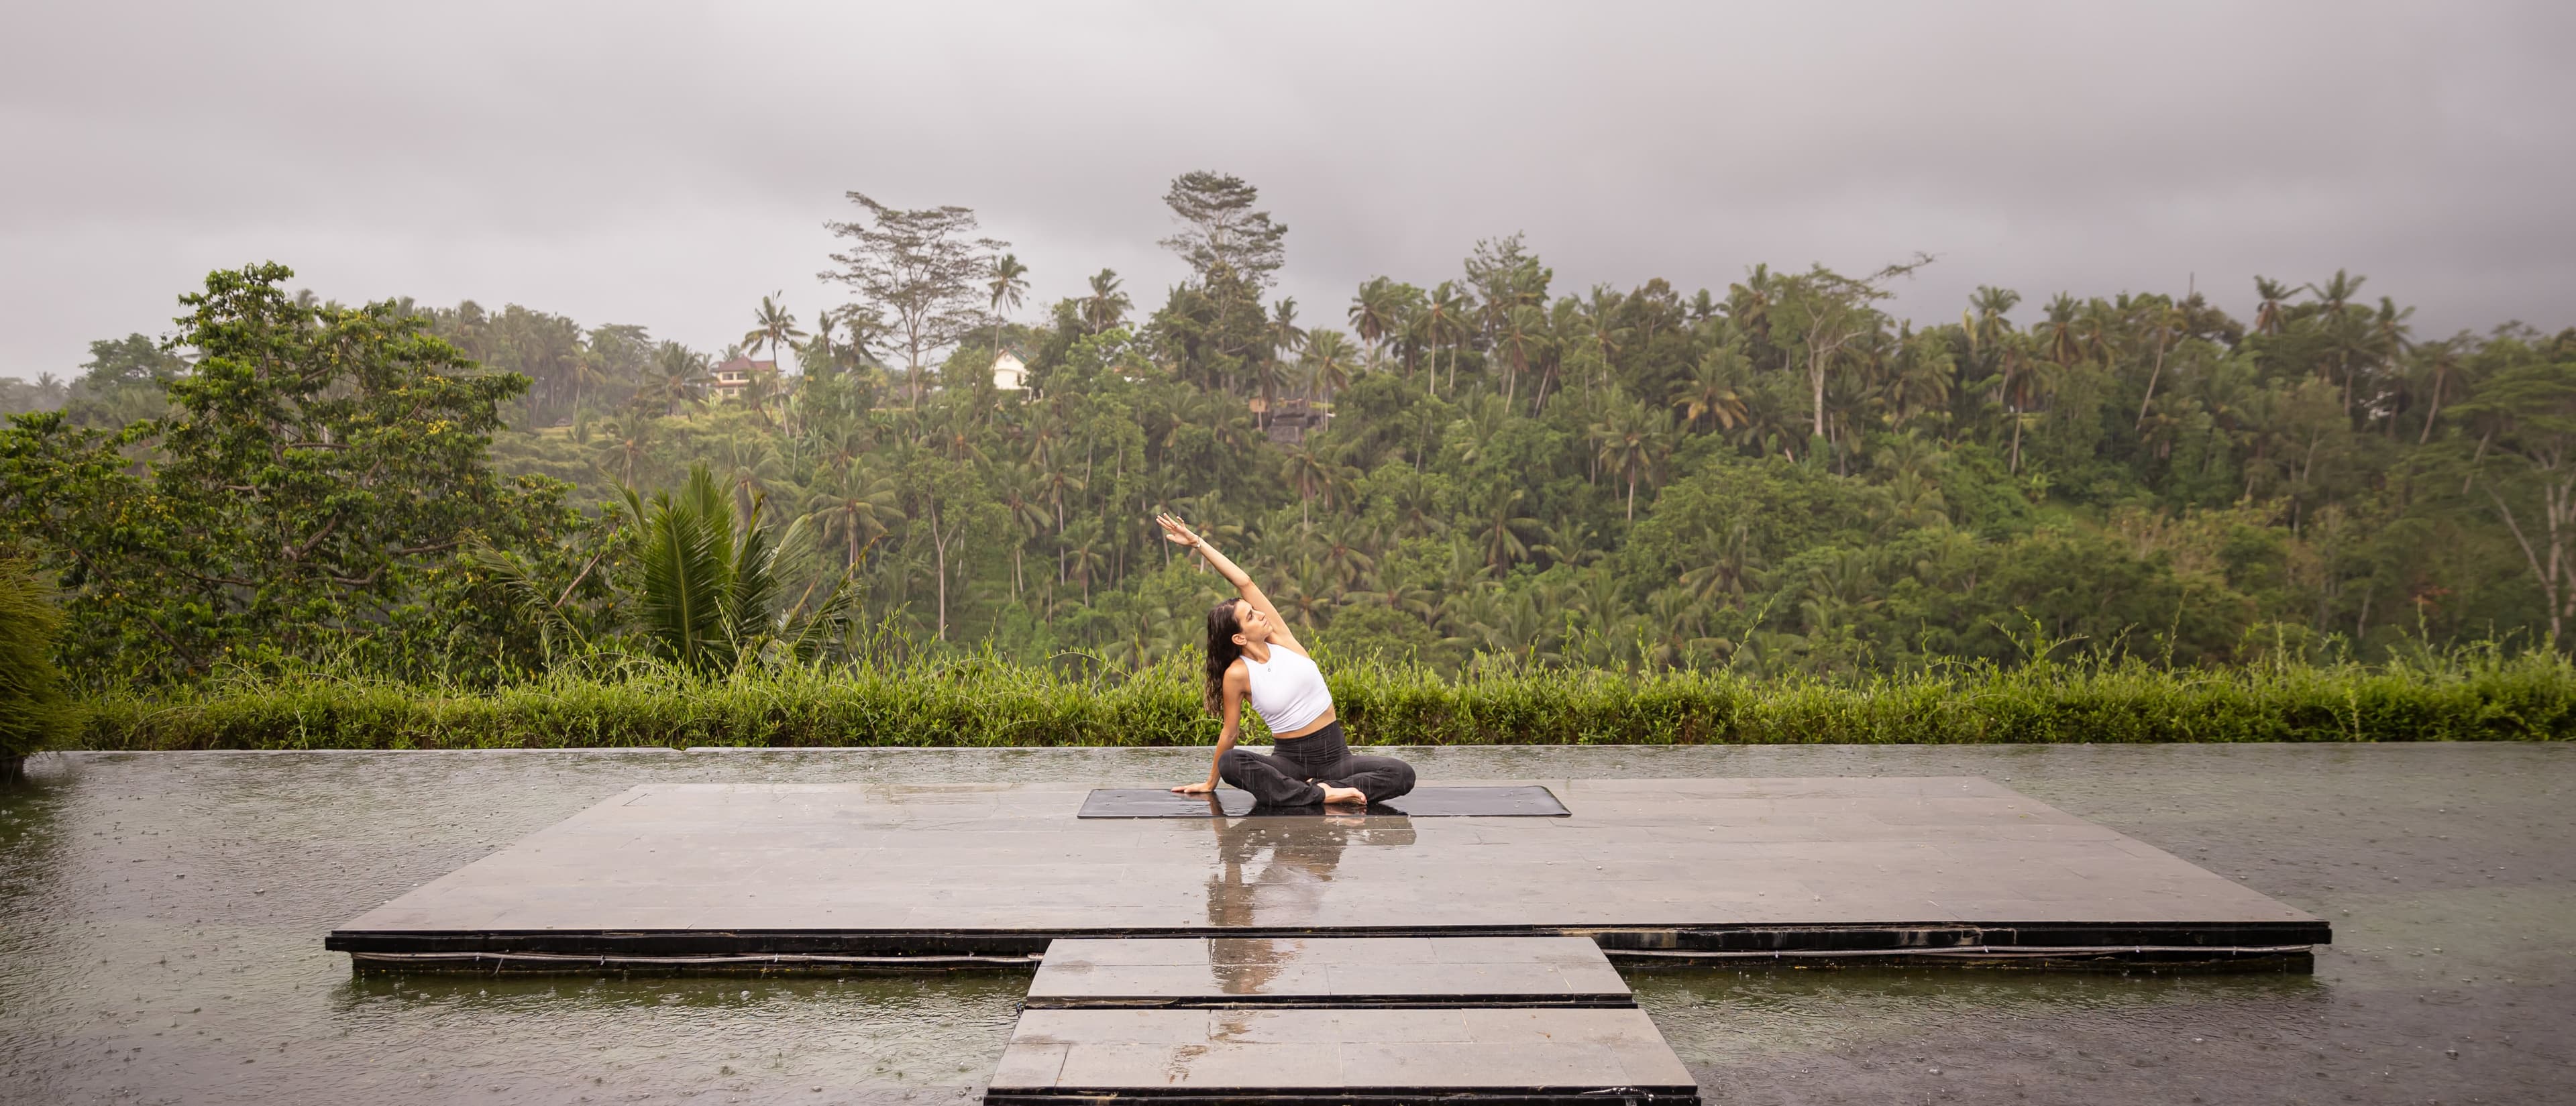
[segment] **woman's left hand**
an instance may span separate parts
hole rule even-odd
[[[1171,787],[1170,791],[1178,793],[1192,795],[1207,794],[1215,791],[1216,785],[1208,783],[1196,783]]]
[[[1158,514],[1155,521],[1163,528],[1165,539],[1186,547],[1196,547],[1202,544],[1202,540],[1180,520],[1170,514]]]

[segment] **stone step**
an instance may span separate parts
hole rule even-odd
[[[1448,1006],[1634,1005],[1630,990],[1593,941],[1580,937],[1463,937],[1455,938],[1316,938],[1058,939],[1049,945],[1027,996],[1030,1007],[1162,1006]]]
[[[1600,1007],[1302,1008],[1025,1009],[984,1098],[986,1106],[1028,1106],[1093,1101],[1316,1103],[1405,1102],[1699,1104],[1695,1082],[1641,1009]]]
[[[1182,1106],[1223,1103],[1304,1104],[1448,1102],[1533,1105],[1561,1103],[1699,1104],[1695,1083],[1595,944],[1577,937],[1460,937],[1456,938],[1062,939],[1050,945],[984,1101],[990,1106],[1149,1101]]]

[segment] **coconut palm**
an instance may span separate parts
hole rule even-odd
[[[1080,318],[1091,333],[1098,334],[1120,326],[1132,304],[1129,297],[1120,289],[1120,278],[1113,270],[1105,268],[1089,279],[1090,295],[1080,300]]]
[[[1669,412],[1620,396],[1603,422],[1595,424],[1591,430],[1598,445],[1600,462],[1613,476],[1626,482],[1626,517],[1633,521],[1635,488],[1641,480],[1651,482],[1666,449],[1670,420]]]
[[[1348,311],[1348,319],[1353,331],[1369,349],[1372,368],[1380,364],[1385,344],[1401,325],[1402,298],[1395,283],[1385,276],[1373,278],[1361,285]]]
[[[1337,465],[1317,451],[1312,442],[1303,441],[1286,456],[1286,471],[1290,482],[1300,497],[1301,529],[1311,529],[1311,502],[1330,487],[1336,474]]]
[[[1028,465],[1007,463],[993,467],[990,473],[996,498],[1017,533],[1012,545],[1013,599],[1018,602],[1024,588],[1023,556],[1028,543],[1047,531],[1051,518],[1047,505],[1045,480],[1037,469]]]
[[[845,565],[858,566],[863,548],[888,531],[893,523],[901,519],[899,488],[891,478],[873,470],[862,462],[844,466],[821,487],[808,494],[804,502],[805,518],[815,521],[826,541],[837,540],[845,547]]]
[[[649,458],[654,444],[654,425],[649,416],[630,415],[602,423],[596,445],[592,447],[594,466],[604,474],[613,474],[620,486],[632,486],[638,466]]]
[[[1527,304],[1511,306],[1497,321],[1497,341],[1506,369],[1503,394],[1507,402],[1513,397],[1518,379],[1527,374],[1533,364],[1542,359],[1549,334],[1546,315],[1539,307]]]
[[[1540,529],[1540,520],[1522,513],[1526,490],[1496,480],[1480,489],[1475,502],[1476,536],[1483,549],[1488,564],[1498,571],[1529,555],[1527,539]]]
[[[992,263],[987,289],[989,294],[989,306],[995,317],[993,343],[998,349],[1004,309],[1016,310],[1022,305],[1028,286],[1026,266],[1018,261],[1015,254],[1005,253]]]
[[[1416,315],[1414,321],[1418,337],[1430,348],[1433,358],[1433,393],[1437,394],[1439,373],[1438,355],[1442,347],[1450,347],[1449,384],[1454,390],[1456,348],[1465,342],[1471,332],[1469,322],[1472,303],[1455,281],[1445,281],[1436,287]]]
[[[1304,349],[1308,336],[1307,331],[1296,323],[1297,306],[1294,297],[1286,297],[1273,305],[1268,326],[1270,348],[1274,357],[1297,354]]]
[[[2258,296],[2258,303],[2254,321],[2254,331],[2261,334],[2276,335],[2283,333],[2287,328],[2290,300],[2301,291],[2281,282],[2258,276],[2254,278]]]
[[[1350,363],[1351,351],[1346,337],[1338,330],[1324,329],[1308,333],[1304,349],[1304,363],[1311,391],[1319,391],[1321,399],[1328,405],[1336,392],[1348,385],[1353,367]]]
[[[664,417],[676,416],[683,405],[702,410],[706,405],[705,394],[708,365],[705,357],[675,342],[664,341],[657,348],[654,360],[654,375],[647,387],[638,393],[637,400],[642,404],[663,406]]]
[[[776,300],[784,293],[775,293],[763,297],[757,310],[755,328],[745,333],[741,342],[747,354],[756,354],[766,346],[774,362],[784,348],[808,337],[808,333],[798,328],[795,318]]]
[[[1682,409],[1684,419],[1696,427],[1703,417],[1710,418],[1721,430],[1733,430],[1744,422],[1748,409],[1738,389],[1750,378],[1751,366],[1738,344],[1729,342],[1713,346],[1704,352],[1691,375],[1676,385],[1668,402]]]

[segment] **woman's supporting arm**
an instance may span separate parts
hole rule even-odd
[[[1185,794],[1202,794],[1213,792],[1220,782],[1220,769],[1227,752],[1235,747],[1240,730],[1241,707],[1248,684],[1248,676],[1240,666],[1229,669],[1224,680],[1221,733],[1213,754],[1207,779],[1203,784],[1174,786],[1171,790]]]

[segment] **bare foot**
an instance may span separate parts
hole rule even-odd
[[[1365,793],[1357,789],[1323,784],[1318,784],[1324,789],[1324,804],[1329,805],[1366,805],[1367,799]]]

